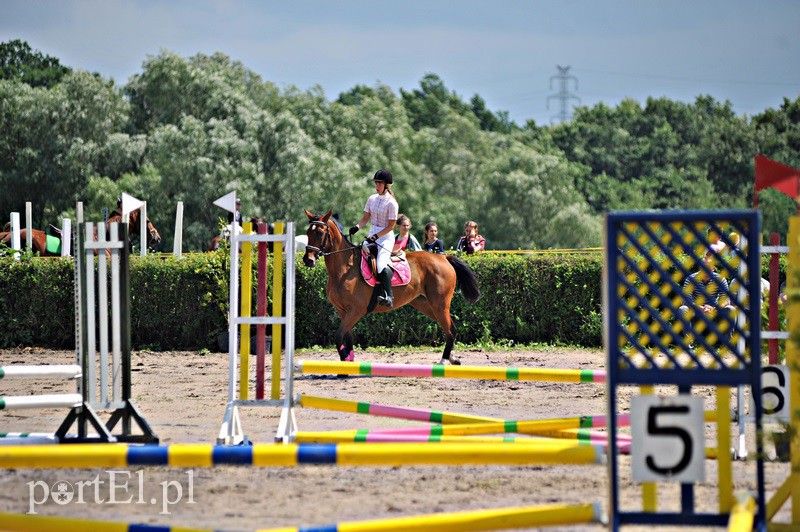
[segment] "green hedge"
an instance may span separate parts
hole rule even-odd
[[[487,342],[525,343],[540,342],[599,346],[601,342],[601,282],[602,264],[600,256],[524,256],[488,253],[464,258],[477,274],[483,297],[475,304],[466,303],[460,293],[454,298],[451,310],[459,330],[458,340],[466,343]],[[228,253],[188,254],[178,261],[168,254],[131,258],[132,317],[132,342],[138,348],[168,349],[216,347],[219,334],[227,329]],[[23,254],[23,261],[0,256],[0,321],[3,325],[0,346],[33,345],[45,347],[70,348],[74,346],[73,270],[71,260],[35,258]],[[310,270],[297,260],[296,339],[298,347],[331,346],[339,323],[337,314],[325,295],[326,271],[322,264]],[[356,339],[360,346],[437,345],[443,341],[443,334],[436,323],[408,306],[393,312],[366,316],[355,326]],[[762,267],[766,278],[769,257],[763,256]],[[782,256],[780,279],[784,279],[785,262]],[[256,301],[254,270],[253,305]]]
[[[532,342],[564,343],[588,346],[601,346],[601,256],[529,256],[486,253],[464,258],[476,273],[484,296],[475,304],[466,303],[460,293],[454,298],[451,310],[459,330],[458,340],[466,343],[487,342],[527,343]],[[227,329],[227,252],[188,254],[179,260],[166,256],[131,257],[132,317],[132,339],[135,346],[166,349],[216,347],[218,334]],[[74,343],[72,265],[70,260],[23,257],[22,262],[0,257],[0,318],[4,326],[0,346],[35,345],[49,347],[72,347]],[[339,323],[337,314],[325,296],[326,270],[321,263],[311,270],[297,258],[296,339],[298,347],[319,346],[331,347]],[[355,326],[356,339],[360,346],[437,345],[442,343],[443,335],[437,324],[408,306],[396,311],[366,316]],[[763,256],[763,272],[767,277],[768,256]],[[785,277],[781,260],[781,281]]]
[[[597,346],[601,341],[600,294],[601,259],[563,256],[539,258],[487,254],[465,258],[478,276],[483,296],[477,304],[466,303],[459,293],[454,299],[451,311],[459,329],[458,340],[468,343],[481,341],[532,342],[558,342]],[[131,257],[132,319],[132,339],[134,346],[165,349],[215,347],[219,333],[227,329],[227,302],[228,296],[227,253],[189,254],[179,260],[166,256]],[[66,348],[74,347],[73,274],[71,260],[37,258],[23,255],[22,262],[0,257],[0,318],[5,325],[0,346],[33,345]],[[326,271],[322,265],[310,270],[297,261],[296,336],[297,346],[332,345],[339,318],[325,296]],[[361,320],[355,330],[359,345],[428,345],[442,343],[443,335],[437,324],[408,306],[395,312],[370,315]]]
[[[227,294],[227,264],[225,254],[186,254],[180,261],[168,256],[131,257],[131,325],[133,345],[137,348],[147,347],[171,349],[214,346],[218,332],[226,329]],[[0,319],[3,326],[0,347],[27,345],[57,348],[74,348],[74,312],[73,267],[70,259],[32,257],[24,255],[20,262],[7,257],[0,257]]]

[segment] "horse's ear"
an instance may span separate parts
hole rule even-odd
[[[325,223],[327,223],[330,218],[332,214],[332,209],[330,209],[324,216],[321,221],[322,221]]]
[[[313,220],[315,217],[315,215],[307,210],[305,210],[305,213],[309,219],[309,220]]]

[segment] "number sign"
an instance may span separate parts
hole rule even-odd
[[[686,483],[703,482],[705,478],[705,447],[703,398],[686,395],[668,397],[646,396],[633,397],[631,404],[631,431],[632,435],[631,456],[633,480],[637,482],[673,482]]]
[[[789,387],[789,370],[787,365],[770,365],[761,368],[761,379],[762,401],[763,414],[765,421],[774,421],[779,420],[788,421],[790,416]],[[749,414],[753,417],[755,407],[751,393],[749,401]]]

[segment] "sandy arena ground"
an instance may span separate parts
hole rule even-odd
[[[134,497],[131,503],[109,504],[108,472],[94,469],[0,471],[0,511],[23,513],[31,510],[30,483],[42,481],[51,487],[58,481],[93,481],[99,474],[98,497],[88,487],[82,503],[58,504],[51,499],[33,508],[37,514],[163,525],[236,530],[290,526],[316,526],[345,521],[525,505],[600,502],[607,508],[607,471],[603,466],[346,468],[329,466],[265,469],[230,467],[203,469],[131,468],[131,477],[116,476],[117,487],[128,481],[128,492],[120,488],[114,496],[118,502]],[[605,385],[438,379],[347,378],[298,376],[295,392],[375,403],[431,409],[511,419],[522,419],[605,414]],[[201,352],[135,352],[133,356],[133,388],[136,402],[163,443],[214,443],[227,403],[228,354]],[[468,365],[583,369],[604,368],[603,351],[545,347],[533,350],[459,350],[455,354]],[[310,409],[297,409],[300,430],[337,430],[414,425],[407,421]],[[66,412],[59,410],[19,410],[0,412],[0,432],[54,432]],[[0,365],[74,363],[74,353],[33,348],[0,350]],[[255,442],[271,442],[280,413],[278,408],[251,408],[242,410],[243,428]],[[357,352],[357,361],[412,363],[438,362],[441,350],[395,350]],[[74,384],[61,381],[0,381],[0,396],[74,391]],[[706,460],[707,481],[696,489],[700,510],[717,512],[716,461]],[[622,483],[623,506],[630,511],[641,509],[641,488],[630,480],[625,457],[620,464],[627,476]],[[766,463],[767,495],[773,493],[789,472],[788,463]],[[737,488],[755,488],[755,466],[738,461],[733,467]],[[659,488],[660,509],[678,510],[678,487],[662,484]],[[333,349],[299,352],[297,359],[338,359]],[[183,491],[181,501],[165,507],[162,489],[167,488],[169,499],[176,500],[178,483]],[[600,525],[581,525],[557,530],[601,530]],[[712,425],[707,425],[708,445],[715,445]],[[708,397],[706,408],[714,407],[710,390],[698,391]],[[778,521],[788,520],[788,508],[782,509]],[[42,484],[33,496],[44,499]],[[619,399],[627,409],[627,396]],[[193,502],[189,502],[190,479]]]

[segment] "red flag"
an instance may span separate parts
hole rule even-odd
[[[767,188],[774,188],[795,199],[800,195],[800,170],[794,168],[768,158],[760,154],[755,154],[755,178],[754,205],[758,206],[758,191]]]

